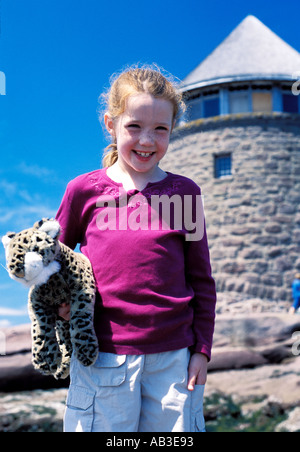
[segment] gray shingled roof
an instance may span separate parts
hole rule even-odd
[[[246,80],[296,80],[300,74],[300,53],[298,52],[279,37],[254,16],[249,15],[242,21],[220,45],[197,67],[183,80],[183,89],[184,91],[205,86],[235,81]]]

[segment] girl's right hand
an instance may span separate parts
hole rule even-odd
[[[67,321],[70,321],[70,305],[66,303],[64,303],[60,305],[58,309],[58,313],[59,317],[60,317]]]
[[[207,368],[208,360],[207,356],[201,353],[194,353],[191,357],[188,370],[188,376],[189,374],[188,383],[188,390],[193,391],[195,387],[195,384],[199,385],[203,385],[206,383],[207,373]]]

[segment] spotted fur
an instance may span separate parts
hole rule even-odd
[[[84,366],[89,366],[94,363],[98,355],[98,342],[94,332],[93,319],[95,292],[95,283],[91,265],[87,258],[80,253],[76,253],[58,240],[60,229],[59,224],[54,220],[43,219],[31,228],[17,233],[9,233],[2,239],[6,252],[7,269],[11,278],[21,282],[30,288],[28,299],[29,313],[32,325],[32,361],[35,368],[45,374],[52,374],[56,379],[65,378],[69,375],[69,368],[72,351]],[[69,303],[71,308],[71,318],[69,322],[58,317],[58,307],[63,303]]]

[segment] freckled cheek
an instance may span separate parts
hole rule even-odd
[[[130,134],[126,133],[128,134],[123,135],[123,140],[122,138],[123,143],[127,146],[130,146],[138,141],[138,136],[136,135]]]
[[[119,140],[119,141],[117,140],[118,151],[122,153],[123,152],[129,152],[134,148],[136,141],[137,140],[130,139],[126,138],[128,139]]]
[[[162,151],[166,152],[168,148],[169,144],[169,138],[164,138],[166,139],[161,139],[158,143],[158,145],[161,151]]]

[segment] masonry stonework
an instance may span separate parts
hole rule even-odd
[[[291,284],[296,271],[300,271],[300,116],[296,114],[273,113],[269,114],[249,113],[196,120],[177,128],[174,132],[169,150],[161,165],[164,170],[182,174],[194,180],[202,189],[213,273],[217,286],[218,292],[234,292],[253,297],[275,301],[291,301]],[[214,173],[214,158],[222,154],[231,154],[232,162],[232,175],[217,179]]]

